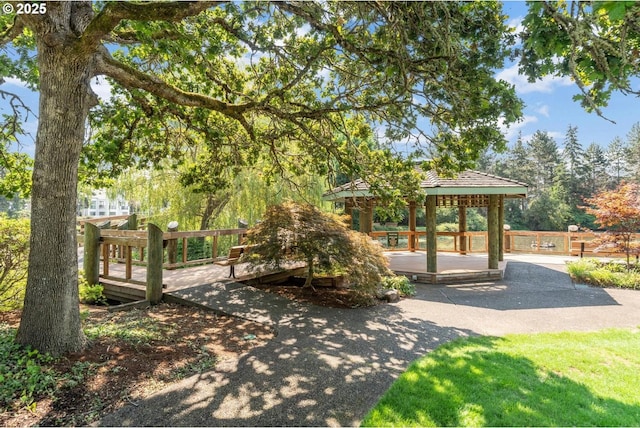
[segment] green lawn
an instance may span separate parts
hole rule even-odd
[[[413,363],[408,369],[392,386],[365,418],[364,426],[640,426],[640,330],[606,330],[595,333],[568,333],[529,335],[513,335],[502,338],[482,337],[463,339],[446,344]]]

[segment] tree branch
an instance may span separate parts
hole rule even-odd
[[[177,2],[158,3],[154,2],[146,3],[112,2],[108,3],[89,24],[82,36],[81,43],[85,46],[94,46],[111,32],[122,20],[143,21],[178,21],[190,16],[197,15],[207,9],[215,6],[219,6],[226,3],[226,1],[199,1],[187,2],[175,1]]]
[[[117,61],[111,57],[107,50],[104,47],[96,57],[96,62],[95,75],[103,74],[112,78],[126,88],[131,89],[142,89],[152,94],[180,105],[188,107],[201,107],[213,110],[235,119],[244,112],[248,110],[249,106],[226,103],[211,97],[197,93],[184,91],[174,86],[170,85],[161,79],[151,75],[144,73]]]
[[[24,23],[20,15],[16,15],[13,24],[6,28],[4,32],[0,33],[0,47],[5,45],[11,42],[23,32],[24,27]]]

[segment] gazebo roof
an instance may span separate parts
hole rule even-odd
[[[426,178],[419,184],[425,195],[438,195],[438,206],[446,206],[464,205],[469,206],[485,206],[485,195],[501,195],[512,198],[527,197],[527,185],[518,181],[481,172],[468,170],[461,172],[456,178],[441,178],[433,171],[427,172]],[[323,195],[324,199],[330,201],[343,201],[350,198],[371,198],[375,197],[370,191],[369,184],[360,178],[331,190]]]

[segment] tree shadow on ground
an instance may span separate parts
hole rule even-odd
[[[494,348],[495,343],[504,339],[483,337],[480,344],[469,353],[470,344],[463,342],[450,344],[430,355],[428,359],[416,362],[412,367],[411,374],[404,376],[390,388],[372,416],[371,422],[376,423],[376,419],[401,426],[619,426],[636,426],[640,421],[640,406],[627,404],[617,400],[595,395],[584,385],[542,367],[538,367],[528,358],[510,355]]]
[[[242,426],[331,426],[356,425],[410,362],[450,340],[471,332],[437,326],[427,321],[403,318],[400,308],[394,305],[383,305],[375,308],[351,310],[329,308],[307,307],[298,317],[284,317],[278,321],[278,336],[266,346],[252,351],[238,360],[221,363],[213,372],[193,377],[134,406],[128,406],[102,420],[101,425]]]

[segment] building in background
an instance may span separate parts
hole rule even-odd
[[[78,216],[87,217],[100,217],[126,215],[130,215],[130,207],[127,201],[123,197],[118,197],[115,199],[110,199],[104,189],[100,189],[92,191],[91,198],[87,197],[81,197],[78,202]]]

